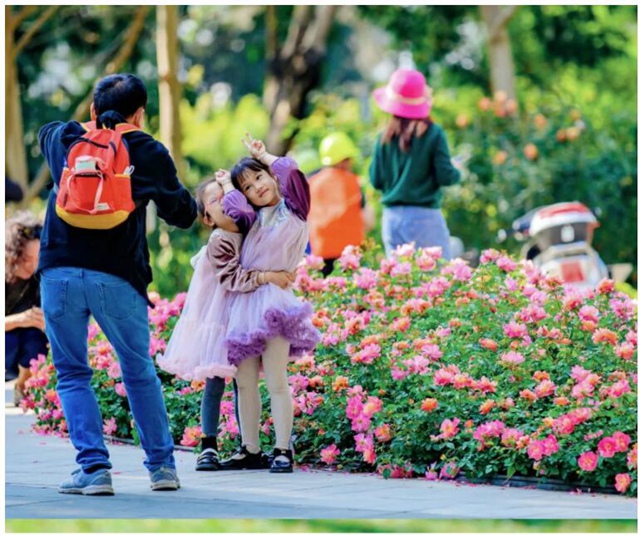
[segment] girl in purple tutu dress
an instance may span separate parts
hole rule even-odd
[[[239,368],[236,377],[239,393],[239,409],[242,432],[242,445],[231,458],[221,463],[223,468],[233,469],[244,468],[254,463],[261,454],[259,443],[259,420],[261,412],[258,378],[261,363],[270,398],[276,441],[273,458],[270,468],[270,472],[291,472],[293,462],[290,440],[293,423],[293,401],[288,382],[287,367],[289,360],[315,348],[320,339],[320,333],[311,323],[313,311],[311,304],[297,299],[290,288],[284,289],[272,284],[267,284],[250,293],[235,293],[230,297],[226,342],[229,362]],[[220,180],[225,192],[223,210],[241,226],[251,226],[242,247],[240,259],[245,269],[294,271],[303,258],[308,238],[307,217],[310,205],[309,187],[306,179],[292,159],[267,154],[263,143],[248,136],[244,141],[252,156],[237,163],[230,174]]]
[[[207,244],[192,260],[195,270],[189,288],[183,311],[174,329],[165,352],[157,358],[158,365],[164,370],[186,380],[206,381],[201,407],[201,421],[203,434],[202,451],[196,462],[196,470],[219,470],[217,438],[221,401],[225,386],[225,378],[236,376],[237,366],[228,361],[225,344],[226,328],[229,319],[227,303],[232,292],[252,292],[263,285],[269,283],[286,287],[294,278],[292,273],[253,269],[245,270],[240,263],[240,252],[243,236],[250,228],[241,221],[239,225],[223,213],[221,204],[223,192],[221,187],[214,177],[202,183],[196,190],[196,198],[199,214],[205,224],[213,229]]]

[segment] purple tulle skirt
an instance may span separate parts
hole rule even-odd
[[[319,331],[312,323],[313,308],[310,303],[301,300],[294,296],[291,290],[284,290],[272,284],[267,284],[250,293],[231,295],[229,302],[229,321],[226,342],[229,363],[237,366],[243,359],[260,356],[264,352],[268,339],[281,336],[290,342],[290,357],[294,360],[306,352],[313,350],[320,340],[321,336]]]

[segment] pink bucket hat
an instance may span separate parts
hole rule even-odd
[[[380,109],[388,113],[401,117],[411,119],[423,119],[428,117],[431,109],[432,101],[432,89],[428,86],[422,73],[416,70],[398,69],[392,75],[387,85],[373,91],[373,96]]]

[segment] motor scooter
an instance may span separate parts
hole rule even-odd
[[[521,257],[530,260],[544,272],[558,277],[568,285],[581,289],[594,289],[602,279],[613,275],[615,280],[626,280],[632,269],[631,264],[615,264],[610,271],[592,246],[593,233],[600,224],[592,211],[580,202],[563,202],[536,208],[514,221],[511,229],[499,231],[498,242],[504,241],[510,236],[525,243],[521,250]]]

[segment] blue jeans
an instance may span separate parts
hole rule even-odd
[[[48,342],[44,333],[39,329],[32,327],[27,328],[18,328],[5,333],[5,380],[8,381],[18,377],[19,370],[18,366],[25,368],[29,368],[31,360],[37,358],[39,354],[47,355],[48,351],[47,346]]]
[[[97,466],[111,468],[108,451],[103,440],[103,420],[91,382],[93,371],[88,363],[87,344],[88,326],[90,315],[94,317],[117,353],[129,402],[144,451],[147,457],[144,464],[150,472],[164,465],[175,469],[174,449],[160,383],[154,364],[149,354],[149,332],[147,302],[129,283],[116,276],[96,271],[70,267],[54,267],[41,271],[41,293],[47,333],[58,378],[58,392],[67,423],[71,440],[77,451],[76,461],[86,473]]]
[[[415,206],[396,206],[392,207],[384,207],[382,215],[382,237],[385,248],[386,255],[390,256],[392,251],[399,245],[415,242],[415,248],[424,248],[438,246],[442,247],[442,257],[446,260],[451,260],[450,243],[450,234],[445,220],[440,210]]]

